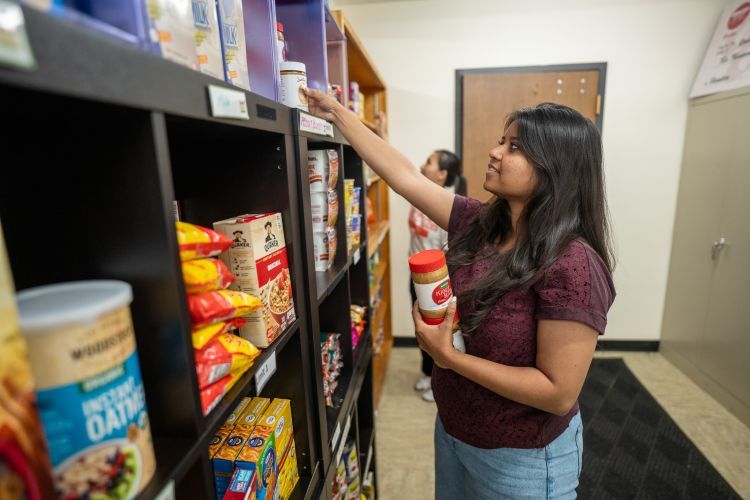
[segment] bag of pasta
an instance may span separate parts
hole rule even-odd
[[[227,290],[217,290],[188,296],[188,304],[192,322],[195,328],[216,322],[249,315],[255,310],[262,306],[262,302],[255,296],[243,292]]]
[[[215,338],[222,334],[230,332],[245,325],[248,319],[243,318],[235,318],[230,320],[213,323],[193,330],[192,335],[192,340],[193,348],[198,350],[203,348],[208,343]]]
[[[200,389],[210,385],[227,375],[241,376],[252,366],[254,359],[261,353],[253,344],[246,340],[230,333],[223,333],[211,341],[201,349],[195,351],[195,361]]]
[[[235,276],[231,274],[225,264],[221,260],[208,258],[187,261],[182,263],[182,272],[187,294],[194,294],[227,288],[235,279]]]
[[[186,261],[200,258],[213,257],[217,256],[230,247],[232,243],[231,239],[220,233],[204,227],[179,221],[176,224],[177,236],[181,261]]]

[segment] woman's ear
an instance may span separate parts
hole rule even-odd
[[[444,186],[448,175],[448,171],[446,170],[438,169],[437,176],[443,186]]]

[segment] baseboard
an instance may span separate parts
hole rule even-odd
[[[620,340],[603,340],[598,342],[597,347],[597,351],[625,351],[632,352],[636,351],[643,352],[657,352],[659,349],[659,341],[642,341]],[[394,336],[394,347],[414,348],[419,346],[415,337],[404,337]]]
[[[597,344],[596,351],[617,351],[640,352],[657,352],[659,349],[660,341],[646,341],[624,340],[600,340]]]
[[[414,348],[419,347],[417,342],[416,337],[408,337],[394,336],[394,342],[393,347],[397,347]]]

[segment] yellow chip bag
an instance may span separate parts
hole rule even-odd
[[[227,288],[226,287],[235,280],[235,276],[231,274],[227,267],[222,261],[215,259],[198,259],[183,262],[182,267],[183,277],[186,288],[187,294],[193,294]]]
[[[188,304],[192,322],[194,327],[238,317],[248,316],[255,310],[262,306],[260,299],[254,296],[243,292],[227,290],[217,290],[188,296]]]
[[[231,246],[232,242],[227,236],[207,228],[196,225],[178,221],[176,225],[177,236],[181,260],[185,261],[200,258],[211,257],[216,256]]]
[[[231,375],[233,379],[226,390],[245,372],[252,366],[254,359],[261,353],[253,344],[248,341],[230,333],[223,333],[211,341],[202,349],[195,351],[195,362],[200,387],[203,388],[214,383],[227,375]]]
[[[194,349],[200,350],[210,341],[219,335],[241,327],[248,321],[243,318],[235,318],[227,321],[222,321],[197,328],[192,333],[192,342]]]

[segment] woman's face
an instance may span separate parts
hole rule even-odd
[[[521,149],[518,140],[518,129],[515,121],[508,128],[496,147],[490,150],[489,155],[490,160],[487,168],[485,180],[483,185],[484,189],[501,198],[511,201],[519,201],[526,202],[531,196],[536,186],[536,174],[533,166]]]
[[[447,171],[439,169],[439,153],[434,151],[420,168],[420,172],[426,177],[440,186],[444,186],[447,175]]]

